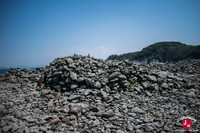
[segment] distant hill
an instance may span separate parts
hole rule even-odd
[[[112,55],[107,58],[107,60],[124,60],[128,59],[132,61],[134,60],[139,61],[145,61],[149,62],[153,59],[155,59],[163,62],[170,61],[177,61],[189,58],[200,59],[200,45],[195,46],[191,45],[187,45],[179,42],[158,42],[142,49],[141,51],[136,52],[132,52],[119,55]]]

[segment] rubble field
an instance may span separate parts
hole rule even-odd
[[[91,57],[78,55],[76,55],[54,59],[47,68],[38,68],[34,70],[17,68],[12,68],[0,76],[0,132],[29,133],[47,132],[50,133],[56,132],[61,133],[76,132],[99,133],[103,132],[107,133],[114,132],[118,133],[137,132],[159,132],[163,133],[168,132],[186,131],[182,125],[183,120],[179,120],[183,117],[191,117],[197,121],[192,121],[192,126],[188,131],[200,132],[200,60],[190,59],[177,62],[168,62],[164,63],[153,61],[148,64],[125,60],[125,61],[102,60]],[[41,87],[37,84],[41,82]]]

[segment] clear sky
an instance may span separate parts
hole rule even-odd
[[[30,66],[48,65],[54,58],[72,55],[75,53],[85,55],[89,53],[95,57],[105,59],[112,54],[122,54],[128,52],[138,51],[147,46],[156,42],[165,41],[178,41],[186,44],[195,45],[200,45],[200,0],[0,0],[0,67],[8,67],[21,65]]]

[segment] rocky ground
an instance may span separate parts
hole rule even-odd
[[[161,63],[154,61],[149,64],[143,64],[127,61],[106,61],[84,56],[75,55],[70,57],[57,58],[46,68],[38,68],[37,70],[19,69],[14,68],[0,76],[0,132],[34,132],[96,132],[116,132],[120,133],[133,132],[176,132],[183,131],[182,122],[178,120],[187,115],[193,118],[197,121],[193,123],[192,128],[188,131],[200,132],[200,60],[186,60],[174,63]],[[37,86],[39,81],[42,82],[42,87]],[[21,88],[21,81],[23,85]]]

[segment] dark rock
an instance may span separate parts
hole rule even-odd
[[[115,72],[110,75],[109,76],[109,80],[111,80],[118,77],[119,75],[120,77],[120,73],[119,72]]]
[[[76,99],[80,99],[82,97],[79,95],[72,95],[67,99],[71,101]]]
[[[73,63],[73,59],[69,58],[66,58],[66,62],[69,64],[72,64]]]
[[[98,81],[96,81],[94,87],[100,89],[101,87],[101,83]]]
[[[158,71],[158,76],[161,78],[166,78],[168,74],[168,73],[164,71],[160,71],[159,73]]]
[[[86,79],[86,85],[89,86],[91,85],[91,79],[87,78],[89,79]]]
[[[59,123],[60,122],[62,121],[57,117],[58,118],[54,118],[54,119],[50,121],[50,125],[55,125]]]
[[[75,104],[71,104],[69,112],[70,113],[78,114],[80,112],[84,109],[89,110],[89,105],[86,103],[73,103]]]
[[[100,92],[100,94],[105,101],[109,100],[108,99],[108,94],[101,89]]]
[[[73,72],[70,72],[70,77],[71,79],[76,81],[77,79],[77,74]]]
[[[142,82],[142,85],[145,89],[149,87],[151,85],[147,82]]]
[[[73,90],[77,88],[78,88],[78,84],[71,84],[70,89]]]
[[[169,87],[167,83],[162,83],[161,86],[162,88],[167,89]]]
[[[0,108],[0,117],[2,117],[4,113],[2,108],[1,110]]]
[[[84,81],[84,78],[80,77],[77,79],[78,84],[79,83],[80,83]]]
[[[86,96],[92,93],[92,90],[87,89],[86,91],[85,89],[84,95]]]
[[[72,105],[70,108],[69,113],[79,114],[77,113],[81,112],[82,108],[80,106]]]
[[[120,75],[117,77],[121,80],[126,80],[127,79],[125,75]]]
[[[102,114],[103,117],[110,117],[114,115],[113,109],[112,111],[111,109],[107,111]]]
[[[130,110],[133,111],[135,113],[143,113],[141,114],[146,113],[145,111],[137,107],[135,107]]]
[[[151,127],[153,126],[146,125],[142,128],[144,128],[146,132],[151,132],[155,130]]]
[[[7,126],[3,127],[3,132],[8,132],[13,128],[10,126]]]
[[[194,91],[190,91],[187,95],[190,97],[195,97],[195,95],[196,95]]]
[[[63,73],[60,71],[58,72],[54,72],[52,76],[53,77],[55,77],[61,75]]]
[[[148,75],[148,79],[151,81],[156,82],[157,80],[155,76]]]
[[[128,124],[127,127],[128,132],[129,131],[133,131],[133,127],[134,128],[132,125]]]
[[[68,118],[63,118],[62,121],[64,123],[69,123],[70,121],[70,119]]]

